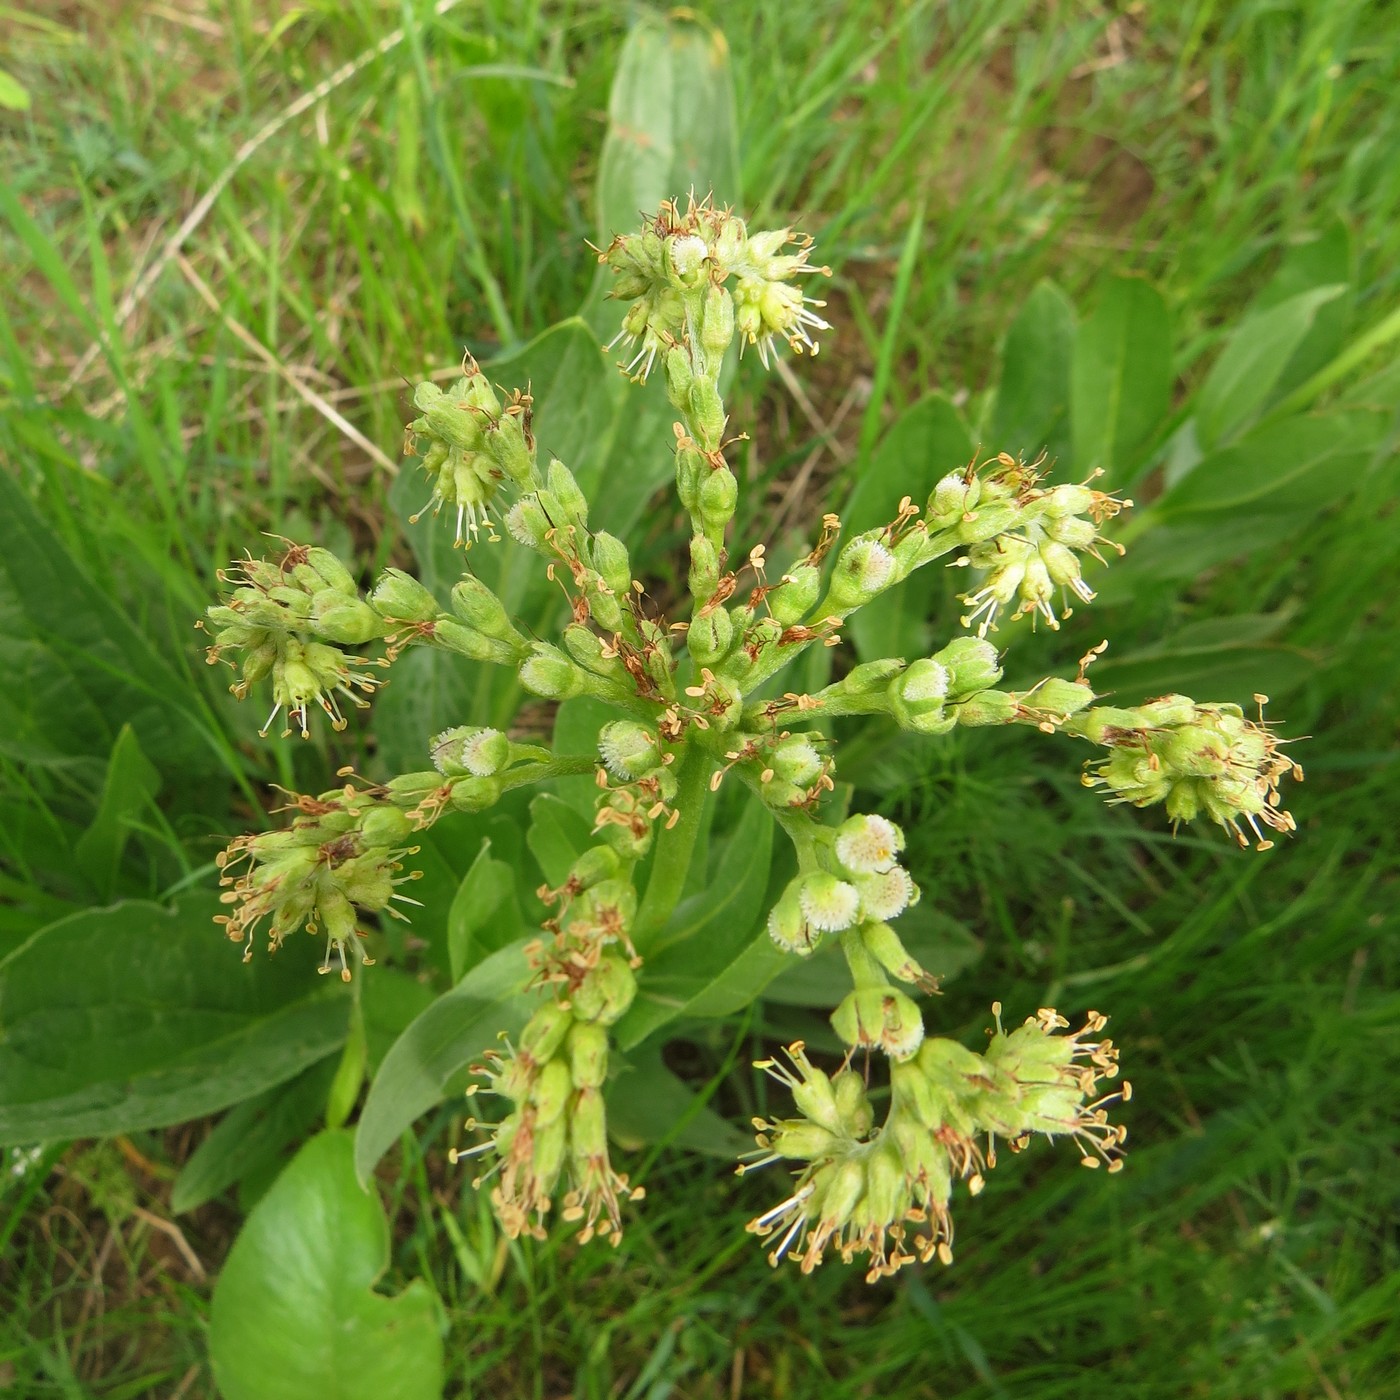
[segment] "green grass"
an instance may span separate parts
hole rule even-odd
[[[423,1125],[386,1180],[399,1274],[429,1276],[446,1304],[455,1395],[1077,1397],[1385,1397],[1399,1365],[1395,1079],[1400,1070],[1395,953],[1397,604],[1393,507],[1378,483],[1275,556],[1220,573],[1170,605],[1171,621],[1291,609],[1288,639],[1327,660],[1281,711],[1290,734],[1310,733],[1296,839],[1262,857],[1166,832],[1077,790],[1069,754],[1021,735],[968,735],[936,751],[881,747],[871,789],[905,823],[931,898],[985,941],[985,958],[932,1008],[939,1030],[976,1042],[994,994],[1016,1017],[1045,1002],[1109,1010],[1133,1085],[1129,1169],[1110,1181],[1041,1146],[1000,1168],[979,1200],[959,1202],[957,1264],[868,1289],[851,1270],[771,1271],[743,1225],[781,1185],[772,1174],[737,1182],[724,1165],[664,1152],[620,1251],[507,1244],[442,1154],[449,1109]],[[382,525],[388,474],[324,407],[393,458],[404,418],[403,379],[527,338],[580,304],[592,278],[590,196],[624,5],[463,3],[429,34],[426,6],[322,0],[279,27],[268,4],[144,5],[80,0],[27,18],[0,6],[8,70],[32,91],[31,112],[0,118],[6,178],[35,233],[0,232],[0,264],[16,273],[0,308],[0,455],[100,584],[175,654],[195,658],[189,628],[222,562],[270,528],[385,561],[404,548]],[[835,333],[798,377],[833,437],[827,448],[786,387],[745,363],[735,414],[757,419],[752,526],[807,519],[859,469],[862,415],[881,425],[931,387],[974,399],[986,389],[1005,326],[1041,276],[1082,294],[1107,270],[1149,275],[1172,303],[1188,363],[1205,358],[1291,242],[1340,215],[1354,230],[1362,324],[1393,305],[1400,255],[1397,57],[1383,8],[1351,3],[1043,7],[990,1],[915,6],[757,3],[699,7],[725,25],[738,97],[744,202],[757,219],[799,217],[832,265]],[[191,1129],[64,1151],[0,1187],[0,1385],[23,1397],[212,1395],[202,1336],[209,1292],[168,1232],[170,1178],[199,1135]],[[26,769],[4,760],[4,937],[82,898],[46,851],[90,807],[96,760]],[[238,799],[227,767],[213,793],[164,793],[169,831],[140,832],[131,889],[167,889],[210,852]],[[408,37],[258,148],[127,319],[116,310],[171,231],[267,121],[404,21]],[[175,1222],[211,1275],[237,1229],[236,1204],[226,1199]],[[742,1064],[780,1017],[689,1048],[687,1073],[715,1074],[742,1032]],[[1115,647],[1150,639],[1167,621],[1149,602],[1114,624]],[[752,1110],[764,1086],[744,1071],[717,1090],[733,1117]],[[241,748],[229,765],[244,782],[296,776]],[[921,209],[902,315],[890,323],[896,266]],[[223,705],[191,659],[189,693]]]

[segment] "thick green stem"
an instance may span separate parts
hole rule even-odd
[[[648,947],[665,927],[681,897],[688,875],[706,799],[711,761],[699,744],[687,744],[676,771],[677,789],[674,806],[679,815],[674,827],[659,831],[648,884],[633,926],[632,941],[644,956]]]

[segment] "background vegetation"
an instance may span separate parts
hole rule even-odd
[[[1397,1374],[1400,998],[1395,989],[1397,584],[1395,447],[1400,379],[1389,322],[1400,264],[1400,57],[1388,8],[1353,0],[1295,4],[753,3],[697,7],[723,28],[735,95],[738,195],[757,223],[797,219],[835,269],[823,355],[767,378],[746,361],[734,386],[736,419],[754,423],[743,536],[779,541],[913,444],[883,433],[931,390],[990,424],[1010,326],[1047,276],[1088,319],[1120,273],[1149,279],[1171,313],[1171,402],[1185,422],[1240,317],[1311,287],[1341,285],[1316,363],[1289,363],[1274,404],[1346,358],[1299,408],[1381,423],[1360,451],[1325,459],[1278,529],[1253,529],[1272,506],[1246,501],[1205,521],[1204,568],[1142,567],[1025,663],[1051,664],[1111,634],[1124,691],[1162,675],[1211,698],[1247,701],[1246,675],[1262,675],[1310,777],[1292,803],[1301,832],[1266,856],[1182,836],[1075,791],[1073,754],[980,733],[925,748],[862,733],[870,800],[904,822],[927,898],[981,959],[932,1010],[945,1033],[976,1036],[988,1001],[1109,1010],[1135,1085],[1129,1170],[1110,1181],[1045,1151],[1008,1166],[959,1215],[957,1264],[868,1289],[851,1270],[771,1271],[742,1225],[773,1187],[671,1147],[637,1155],[650,1194],[619,1251],[508,1245],[442,1150],[455,1107],[424,1120],[380,1176],[393,1228],[390,1285],[427,1277],[443,1301],[452,1394],[491,1396],[1027,1396],[1383,1397]],[[176,897],[207,886],[222,838],[255,820],[269,781],[307,786],[318,766],[358,756],[257,745],[202,666],[191,628],[220,565],[270,530],[354,552],[366,567],[411,559],[388,498],[410,379],[520,344],[584,303],[592,281],[593,195],[613,73],[633,10],[613,0],[465,0],[437,19],[423,1],[73,0],[32,13],[2,5],[0,245],[0,450],[8,525],[0,585],[0,958],[52,920],[122,896]],[[210,1128],[209,1124],[14,1150],[0,1188],[0,1387],[23,1397],[212,1396],[205,1335],[211,1279],[278,1158],[191,1210],[171,1190]],[[672,1048],[672,1064],[739,1115],[761,1090],[743,1067],[796,1013],[767,1003],[757,1015]],[[301,1098],[229,1135],[289,1146],[312,1129],[327,1089],[313,1066]],[[1147,506],[1171,486],[1182,442],[1162,439],[1134,491]],[[651,569],[661,595],[678,523],[652,518]],[[664,140],[681,115],[658,106],[644,140]],[[75,984],[108,965],[96,947],[70,969]],[[166,240],[203,209],[170,257]]]

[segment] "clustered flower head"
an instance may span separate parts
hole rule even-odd
[[[1002,453],[979,471],[975,469],[952,473],[938,483],[928,502],[927,525],[954,529],[971,548],[963,562],[985,573],[983,584],[963,597],[970,610],[961,622],[965,627],[976,623],[979,637],[994,629],[1000,611],[1015,604],[1012,621],[1028,614],[1057,630],[1060,616],[1070,616],[1069,594],[1085,604],[1096,596],[1082,576],[1081,553],[1103,560],[1097,546],[1105,541],[1099,526],[1131,504],[1085,485],[1042,486],[1038,463],[1030,464]],[[1054,607],[1057,594],[1061,600],[1061,613]]]
[[[501,1120],[488,1126],[469,1119],[468,1131],[484,1129],[487,1135],[477,1146],[452,1153],[452,1160],[486,1154],[493,1162],[472,1184],[491,1187],[491,1203],[508,1236],[545,1237],[547,1216],[559,1196],[563,1221],[581,1224],[580,1241],[599,1237],[621,1242],[621,1203],[645,1195],[611,1167],[603,1092],[609,1064],[608,1030],[629,1008],[636,994],[635,955],[627,933],[637,905],[631,883],[617,879],[618,860],[611,848],[602,845],[581,855],[562,890],[540,892],[560,912],[545,925],[554,937],[531,948],[537,983],[552,994],[532,1015],[516,1045],[492,1052],[473,1070],[489,1093],[507,1101],[511,1108]]]
[[[824,303],[804,294],[793,280],[811,273],[830,275],[830,269],[810,264],[812,240],[787,228],[750,234],[742,220],[728,210],[691,198],[684,209],[668,200],[638,234],[617,235],[598,257],[617,275],[612,295],[630,303],[615,343],[622,341],[638,348],[624,371],[642,381],[661,357],[685,339],[695,321],[696,298],[704,303],[703,322],[720,354],[737,331],[741,346],[755,346],[766,368],[780,339],[798,353],[818,353],[816,334],[831,327],[818,313]]]
[[[423,771],[294,800],[285,830],[236,838],[222,858],[226,932],[246,948],[264,927],[274,950],[299,927],[327,934],[326,963],[369,962],[363,922],[396,914],[409,840],[448,812],[482,813],[516,787],[591,775],[596,783],[592,835],[557,888],[540,887],[544,937],[525,946],[540,1001],[518,1039],[480,1061],[477,1086],[505,1105],[495,1124],[469,1123],[492,1204],[508,1235],[542,1235],[552,1214],[579,1225],[582,1238],[620,1238],[623,1202],[642,1193],[610,1164],[604,1096],[611,1033],[647,982],[649,958],[686,936],[676,912],[693,879],[708,794],[737,787],[790,838],[796,869],[766,917],[773,944],[798,957],[842,955],[851,983],[829,1018],[847,1056],[829,1075],[799,1045],[763,1066],[793,1094],[796,1117],[758,1120],[758,1162],[798,1163],[792,1192],[749,1227],[809,1271],[828,1254],[865,1257],[873,1280],[916,1260],[952,1259],[952,1195],[960,1182],[976,1194],[1002,1140],[1019,1150],[1035,1135],[1070,1138],[1088,1165],[1120,1166],[1124,1129],[1108,1121],[1118,1054],[1094,1011],[1075,1032],[1051,1009],[1006,1032],[999,1017],[984,1054],[927,1032],[918,997],[939,988],[895,926],[923,893],[904,863],[905,832],[885,814],[837,812],[837,753],[826,720],[874,714],[923,739],[966,728],[1020,724],[1102,746],[1084,781],[1136,807],[1162,803],[1174,824],[1206,817],[1235,835],[1293,830],[1278,784],[1301,774],[1270,729],[1234,707],[1170,695],[1134,708],[1101,706],[1086,676],[1095,646],[1072,678],[1050,677],[1022,691],[1000,690],[1003,658],[988,636],[1005,613],[1057,625],[1072,603],[1092,600],[1082,557],[1101,558],[1102,529],[1127,503],[1089,485],[1048,485],[1036,463],[1002,454],[946,473],[923,503],[904,496],[886,523],[843,539],[840,518],[824,515],[806,547],[780,569],[760,542],[741,552],[732,536],[742,485],[725,454],[733,441],[718,383],[735,337],[769,363],[779,341],[813,355],[826,323],[799,280],[813,271],[810,240],[785,228],[751,233],[728,209],[666,201],[638,233],[617,237],[599,256],[615,273],[632,378],[661,368],[673,407],[676,496],[689,524],[685,614],[668,621],[635,578],[627,546],[593,519],[589,496],[563,461],[538,459],[529,393],[495,388],[470,358],[453,384],[419,383],[405,441],[433,482],[428,508],[454,516],[458,546],[484,539],[528,550],[568,610],[552,634],[466,570],[445,604],[409,573],[386,568],[363,598],[349,569],[323,550],[290,545],[278,560],[246,560],[223,578],[232,591],[208,615],[211,660],[241,658],[237,694],[270,679],[275,709],[306,733],[313,703],[344,725],[338,701],[379,684],[373,672],[415,645],[502,667],[531,702],[599,701],[609,712],[583,755],[522,741],[507,716],[427,735]],[[938,560],[979,570],[961,634],[924,656],[868,659],[811,694],[773,682],[815,646],[838,648],[849,616]],[[867,1080],[871,1063],[889,1065],[889,1109],[877,1124]],[[670,989],[647,1000],[648,1015],[665,1006]],[[347,650],[380,644],[381,660]]]
[[[498,395],[474,362],[469,362],[468,372],[445,390],[429,380],[416,385],[413,402],[421,414],[406,426],[405,454],[418,453],[423,470],[434,480],[429,504],[436,514],[455,506],[456,546],[476,540],[484,527],[495,540],[489,511],[507,479],[523,486],[530,484],[534,470],[529,396],[517,393],[503,406]]]
[[[288,828],[235,838],[218,858],[224,902],[234,910],[217,918],[230,939],[245,945],[244,961],[251,959],[256,931],[266,919],[270,950],[275,952],[286,938],[304,926],[312,935],[323,930],[327,941],[321,972],[330,972],[333,952],[338,953],[343,980],[350,980],[347,947],[366,965],[372,965],[359,920],[364,913],[403,917],[394,903],[417,904],[398,888],[419,877],[417,872],[402,873],[402,858],[418,849],[408,844],[414,825],[388,788],[359,788],[351,784],[317,797],[297,796],[290,807],[297,814]]]
[[[1200,704],[1182,695],[1168,695],[1131,709],[1097,707],[1086,712],[1071,730],[1107,747],[1108,757],[1086,769],[1085,785],[1106,787],[1113,801],[1143,807],[1162,802],[1174,825],[1204,816],[1226,829],[1242,847],[1250,842],[1243,828],[1248,827],[1261,851],[1272,845],[1260,825],[1285,834],[1296,829],[1292,815],[1281,807],[1280,778],[1302,779],[1302,768],[1282,752],[1280,739],[1262,722],[1249,720],[1238,705]]]
[[[384,635],[386,630],[379,616],[361,600],[353,578],[333,554],[323,549],[291,545],[276,562],[247,558],[219,577],[234,587],[222,602],[209,608],[203,625],[214,637],[206,656],[212,666],[230,650],[242,654],[240,679],[230,689],[242,700],[255,683],[270,677],[274,706],[261,731],[265,736],[280,712],[297,723],[303,738],[308,737],[309,706],[319,705],[337,730],[346,726],[337,695],[362,708],[368,703],[353,692],[370,693],[380,683],[367,668],[372,664],[341,649],[343,644],[358,645]]]
[[[833,1250],[846,1263],[863,1254],[868,1257],[867,1281],[873,1282],[916,1260],[952,1262],[953,1225],[950,1206],[955,1182],[965,1180],[972,1196],[982,1190],[983,1173],[996,1165],[995,1151],[982,1152],[978,1136],[1005,1137],[1020,1151],[1034,1134],[1072,1137],[1086,1165],[1119,1169],[1125,1128],[1107,1123],[1107,1106],[1130,1097],[1130,1085],[1096,1099],[1099,1081],[1117,1076],[1117,1054],[1110,1041],[1085,1039],[1101,1030],[1105,1019],[1093,1011],[1074,1035],[1058,1035],[1069,1024],[1052,1009],[1043,1010],[1009,1035],[1000,1028],[1000,1007],[994,1007],[998,1026],[983,1056],[947,1039],[932,1039],[891,1065],[891,1102],[886,1120],[876,1128],[864,1078],[847,1062],[831,1077],[811,1062],[800,1042],[787,1049],[787,1061],[765,1060],[757,1063],[791,1092],[799,1118],[756,1121],[758,1147],[740,1172],[785,1160],[802,1162],[792,1193],[748,1224],[751,1232],[776,1241],[768,1257],[774,1265],[791,1256],[809,1273]]]

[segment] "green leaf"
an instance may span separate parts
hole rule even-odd
[[[211,729],[191,677],[176,670],[153,649],[131,618],[91,578],[38,513],[10,474],[0,471],[0,642],[10,665],[0,703],[0,751],[24,762],[61,763],[79,754],[105,758],[113,751],[122,723],[129,723],[146,754],[155,755],[165,772],[208,773],[227,752],[223,739]],[[237,756],[226,754],[230,767],[237,769]]]
[[[387,1053],[370,1087],[356,1135],[355,1164],[362,1180],[368,1181],[376,1163],[416,1118],[446,1097],[452,1085],[462,1082],[463,1071],[495,1042],[500,1033],[517,1034],[539,999],[525,992],[533,974],[521,941],[486,958],[449,992],[441,996],[416,1017]]]
[[[234,1245],[215,1288],[210,1311],[210,1356],[219,1390],[225,1400],[374,1400],[440,1400],[444,1383],[444,1353],[437,1300],[423,1280],[416,1280],[394,1298],[373,1291],[390,1263],[390,1226],[377,1196],[365,1192],[356,1179],[350,1133],[324,1132],[306,1144],[251,1213]]]
[[[31,100],[29,91],[10,74],[0,69],[0,108],[15,111],[26,111],[30,109]]]
[[[731,1159],[753,1143],[709,1106],[699,1094],[664,1065],[660,1043],[639,1047],[626,1057],[616,1056],[618,1072],[605,1089],[609,1134],[624,1148],[632,1151],[648,1145],[676,1146],[707,1155]]]
[[[616,1028],[616,1041],[624,1050],[638,1044],[660,1026],[691,1011],[754,938],[756,928],[767,941],[762,925],[769,880],[773,824],[772,815],[755,799],[749,803],[723,850],[707,890],[680,903],[640,973],[638,997]]]
[[[1344,286],[1334,285],[1311,289],[1249,317],[1232,336],[1202,384],[1195,401],[1196,435],[1201,446],[1208,450],[1247,426],[1273,392],[1286,366],[1307,335],[1320,309],[1346,291]]]
[[[635,231],[643,214],[654,213],[663,199],[712,193],[718,205],[737,204],[740,198],[736,113],[727,47],[721,32],[693,16],[667,18],[643,12],[630,30],[619,57],[609,100],[609,123],[601,153],[595,193],[597,244],[605,248],[615,234]],[[604,343],[616,333],[617,304],[606,300],[614,277],[601,266],[583,312]]]
[[[1166,304],[1153,286],[1138,278],[1112,276],[1107,280],[1094,313],[1080,325],[1073,347],[1070,397],[1074,471],[1081,476],[1095,468],[1103,468],[1109,487],[1124,485],[1133,478],[1140,454],[1148,447],[1169,410],[1173,382],[1171,332]]]
[[[922,504],[938,480],[970,461],[975,447],[962,415],[947,398],[933,393],[909,408],[885,435],[858,480],[841,518],[851,535],[890,521],[905,494]],[[928,654],[932,640],[929,619],[935,613],[937,595],[947,590],[946,576],[937,568],[924,568],[855,614],[849,624],[861,661],[896,655],[909,659]]]
[[[1070,373],[1075,335],[1074,309],[1064,293],[1047,279],[1036,286],[1011,325],[1003,347],[1001,376],[991,414],[989,450],[1021,455],[1032,461],[1044,451],[1056,460],[1068,450],[1067,430],[1070,399]]]
[[[1301,293],[1324,286],[1346,284],[1344,293],[1319,308],[1305,337],[1278,378],[1274,393],[1282,396],[1307,380],[1335,357],[1345,344],[1355,307],[1355,257],[1351,232],[1341,218],[1332,218],[1319,234],[1295,244],[1287,251],[1273,277],[1255,299],[1251,311],[1264,311]]]
[[[618,718],[617,710],[606,702],[585,695],[560,703],[555,719],[552,748],[557,757],[588,757],[599,763],[598,734],[605,724]],[[598,790],[594,775],[590,774],[555,781],[553,787],[591,826],[595,813]]]
[[[177,1214],[195,1209],[252,1173],[262,1171],[315,1122],[324,1105],[336,1062],[329,1056],[286,1083],[235,1106],[219,1122],[182,1167],[172,1187],[171,1208]]]
[[[96,816],[74,847],[74,862],[103,900],[109,900],[113,895],[120,860],[130,834],[131,823],[149,804],[160,789],[160,776],[142,751],[130,724],[122,726],[111,753]]]
[[[491,843],[488,839],[482,843],[480,852],[461,882],[448,914],[448,938],[452,978],[454,984],[486,956],[521,938],[526,931],[516,896],[516,877],[512,866],[490,856]]]
[[[550,793],[540,793],[530,801],[531,822],[526,835],[527,844],[550,886],[559,887],[568,877],[570,869],[580,854],[594,844],[590,823],[572,806]]]
[[[158,1128],[214,1112],[287,1080],[338,1049],[345,1037],[349,999],[341,985],[317,978],[311,939],[287,946],[273,959],[261,952],[246,966],[210,920],[218,906],[204,893],[181,900],[173,909],[138,901],[80,912],[40,930],[0,962],[0,1144]]]

